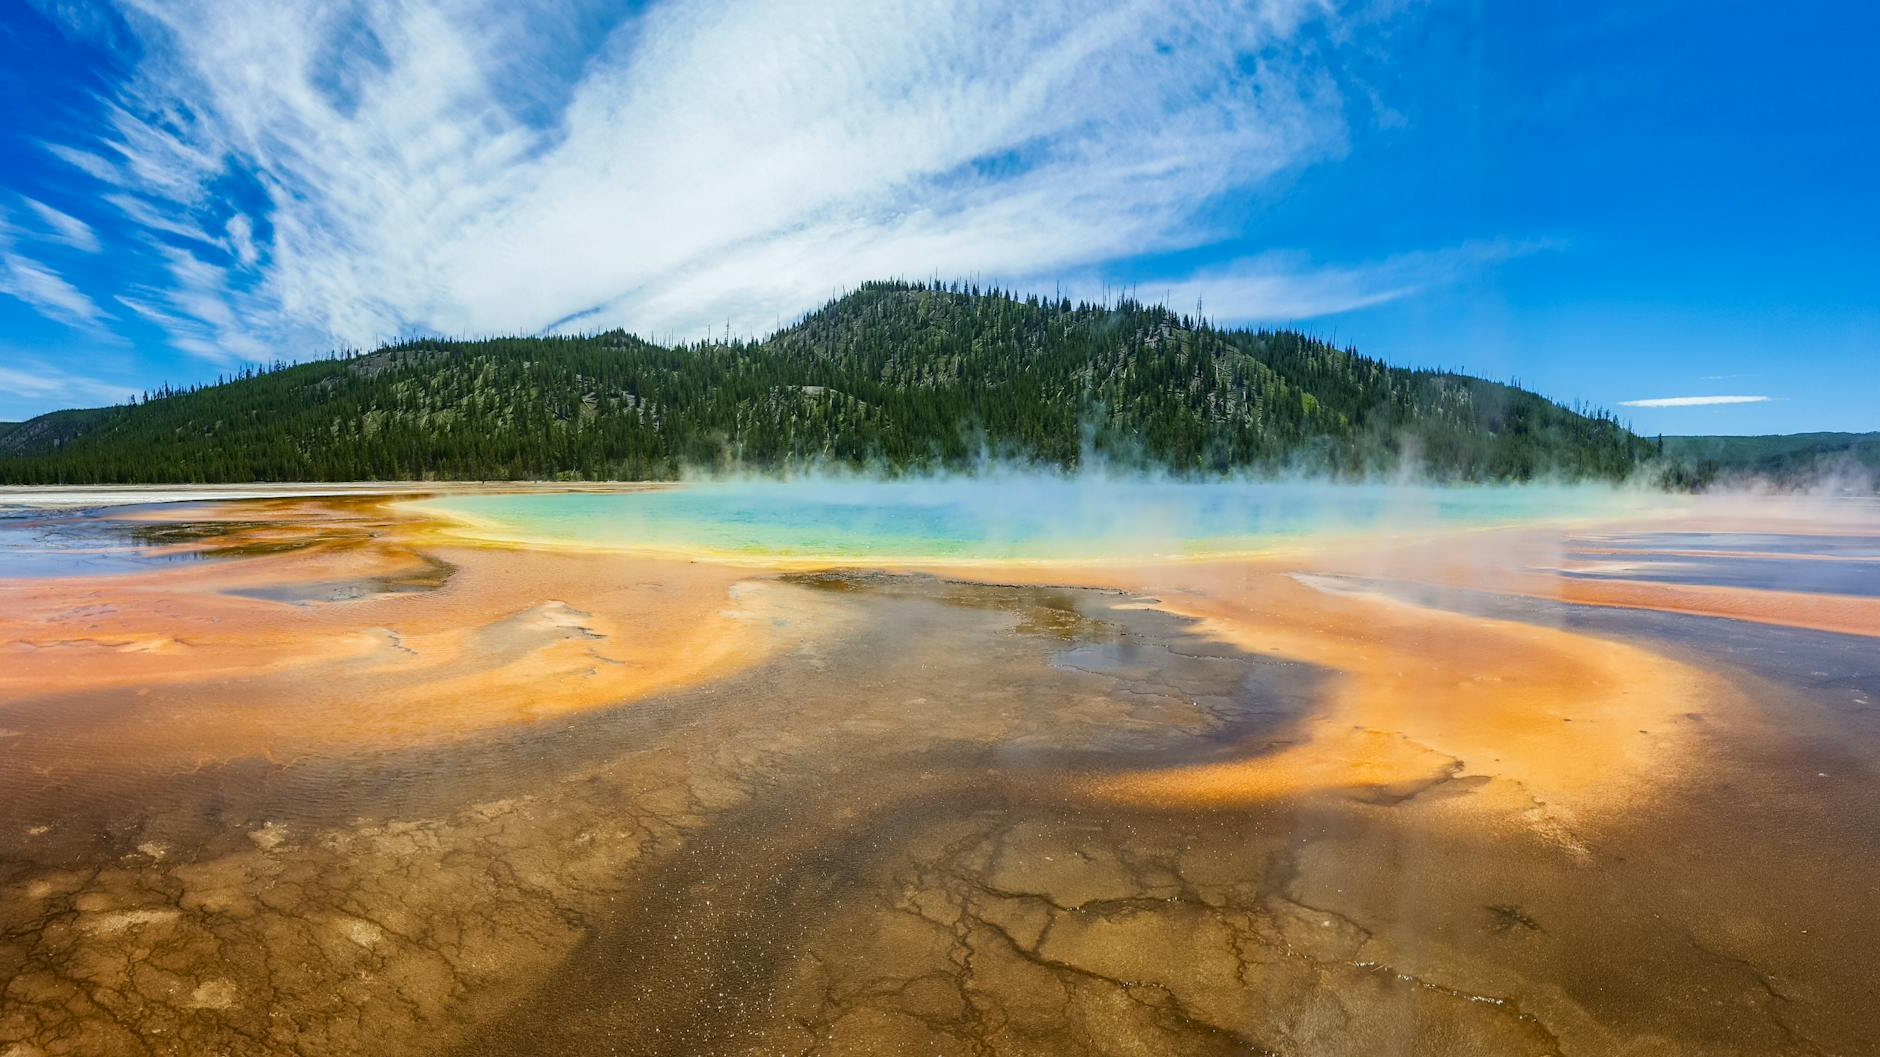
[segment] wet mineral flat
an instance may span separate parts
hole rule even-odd
[[[1751,511],[1666,523],[1472,529],[1274,554],[1145,564],[733,564],[471,539],[386,495],[244,499],[109,512],[21,513],[5,530],[56,556],[0,568],[0,1056],[142,1054],[1880,1054],[1880,1004],[1868,953],[1880,946],[1880,631],[1867,578],[1880,538],[1860,517],[1814,524]]]

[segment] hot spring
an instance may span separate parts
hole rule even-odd
[[[1451,487],[1328,484],[1316,482],[1175,482],[1083,477],[1014,476],[989,478],[893,481],[831,480],[709,482],[630,491],[457,494],[418,502],[418,509],[464,524],[470,534],[487,540],[738,561],[957,563],[986,561],[1097,562],[1211,558],[1275,551],[1310,540],[1380,532],[1394,535],[1619,516],[1641,516],[1676,507],[1672,498],[1590,486]]]

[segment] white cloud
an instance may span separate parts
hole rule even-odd
[[[37,215],[49,231],[52,240],[86,252],[98,252],[101,247],[97,236],[90,226],[83,221],[35,199],[23,198],[25,205]]]
[[[71,400],[114,403],[124,401],[136,391],[131,388],[76,375],[38,363],[15,366],[0,366],[0,396],[11,396],[38,403],[48,400]]]
[[[18,299],[49,318],[77,327],[91,327],[102,323],[108,316],[92,299],[52,269],[39,262],[0,246],[0,292]]]
[[[225,224],[228,239],[226,245],[241,266],[252,267],[259,262],[259,251],[254,241],[252,223],[246,215],[238,213],[231,216]]]
[[[117,183],[124,177],[114,163],[95,153],[79,149],[66,144],[48,143],[45,148],[57,157],[97,180],[107,183]]]
[[[151,231],[163,233],[203,243],[211,243],[215,241],[199,227],[185,219],[179,220],[176,213],[129,194],[114,193],[101,196],[103,201],[115,206],[135,223]]]
[[[46,238],[40,233],[22,229],[0,212],[0,295],[10,296],[26,304],[42,315],[74,327],[97,329],[109,316],[88,296],[51,267],[18,251],[14,243],[20,238]]]
[[[232,365],[274,357],[274,350],[255,337],[235,330],[219,331],[217,323],[164,310],[139,297],[117,295],[116,300],[165,332],[170,345],[176,349],[220,365]],[[224,304],[212,298],[206,301],[186,291],[177,291],[167,298],[185,306],[194,304],[227,328],[228,310]]]
[[[1667,397],[1622,401],[1620,406],[1651,408],[1746,404],[1771,401],[1771,397],[1763,395],[1711,395],[1707,396],[1689,396]]]
[[[1455,282],[1496,263],[1552,248],[1547,242],[1514,243],[1497,241],[1465,244],[1445,250],[1407,253],[1359,265],[1317,266],[1293,254],[1268,254],[1186,276],[1145,280],[1132,284],[1131,293],[1140,301],[1164,304],[1178,312],[1190,312],[1199,305],[1207,318],[1223,322],[1285,322],[1311,319],[1378,305],[1414,295],[1435,286]],[[1072,286],[1074,297],[1091,294],[1089,281]]]
[[[182,328],[189,325],[189,321],[160,309],[141,299],[125,295],[116,295],[115,300],[145,319],[166,329]]]
[[[488,333],[613,326],[690,338],[724,325],[754,333],[866,278],[998,274],[1050,285],[1128,255],[1193,246],[1221,236],[1206,218],[1210,202],[1344,150],[1344,106],[1325,40],[1303,35],[1337,16],[1320,0],[917,2],[891,10],[860,0],[763,4],[667,0],[622,24],[581,65],[543,52],[557,36],[531,29],[569,14],[558,4],[524,10],[498,0],[421,0],[395,5],[330,4],[324,0],[120,0],[144,56],[95,143],[49,145],[58,156],[112,187],[106,198],[166,247],[167,284],[136,296],[182,347],[217,356],[366,344],[413,330]],[[1301,317],[1397,297],[1437,280],[1447,257],[1290,274],[1285,258],[1267,257],[1191,280],[1218,312]],[[228,194],[231,173],[255,185],[252,198]]]

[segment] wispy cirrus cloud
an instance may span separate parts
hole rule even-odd
[[[124,175],[112,161],[90,151],[82,150],[67,144],[50,142],[42,145],[51,153],[80,171],[99,181],[114,184],[123,179]]]
[[[53,267],[20,249],[19,242],[62,244],[94,253],[99,247],[95,233],[84,222],[24,195],[18,200],[38,222],[22,223],[12,211],[0,209],[0,295],[9,296],[27,304],[44,316],[75,327],[95,328],[109,317],[91,298]]]
[[[1620,406],[1647,408],[1659,408],[1746,404],[1768,402],[1774,398],[1764,395],[1697,395],[1653,398],[1620,401]]]
[[[54,241],[88,253],[98,252],[101,248],[101,243],[90,225],[75,217],[35,199],[23,198],[23,204],[36,216],[47,231],[47,237]]]
[[[29,401],[43,401],[47,399],[115,403],[129,398],[136,391],[130,388],[96,380],[36,362],[21,362],[10,366],[0,366],[0,398],[9,397]]]
[[[105,186],[99,194],[157,246],[163,278],[123,292],[180,347],[219,358],[374,341],[414,331],[488,333],[616,326],[688,338],[723,327],[757,332],[860,280],[893,275],[996,275],[1041,283],[1088,274],[1121,257],[1196,245],[1220,235],[1205,218],[1208,203],[1342,152],[1346,136],[1340,77],[1330,55],[1340,15],[1322,0],[908,4],[889,18],[862,1],[753,5],[716,0],[664,0],[586,42],[561,29],[590,14],[578,0],[517,6],[489,0],[420,0],[395,6],[290,0],[260,7],[231,0],[120,0],[122,19],[138,42],[136,73],[107,100],[99,134],[48,144],[54,154]],[[1186,281],[1219,289],[1209,303],[1250,316],[1300,316],[1397,297],[1438,280],[1453,259],[1411,256],[1377,265],[1327,270],[1269,255]]]
[[[18,299],[48,317],[81,328],[97,328],[109,315],[87,295],[52,268],[13,249],[4,234],[0,231],[0,293]]]
[[[1209,318],[1229,322],[1289,322],[1307,320],[1387,303],[1460,280],[1503,261],[1556,249],[1558,244],[1544,240],[1521,242],[1497,240],[1469,243],[1434,251],[1418,251],[1351,265],[1316,265],[1299,254],[1277,253],[1265,254],[1184,276],[1147,280],[1134,284],[1133,294],[1143,301],[1164,303],[1179,311],[1198,305]]]

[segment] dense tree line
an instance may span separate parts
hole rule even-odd
[[[1786,435],[1658,437],[1656,444],[1662,479],[1673,486],[1698,489],[1750,479],[1788,487],[1837,487],[1852,491],[1872,492],[1880,478],[1880,433],[1846,433],[1822,432]]]
[[[1089,459],[1196,475],[1300,469],[1348,475],[1390,472],[1406,459],[1439,476],[1469,480],[1623,476],[1653,451],[1606,413],[1579,414],[1520,389],[1451,372],[1397,368],[1291,331],[1227,329],[1134,300],[1096,306],[947,284],[870,283],[764,340],[659,346],[618,331],[589,336],[409,341],[360,355],[258,369],[195,390],[163,390],[128,406],[61,412],[0,429],[0,480],[12,483],[197,482],[384,479],[643,479],[672,477],[687,469],[773,469],[837,465],[900,472],[968,468],[989,457],[1069,468]]]

